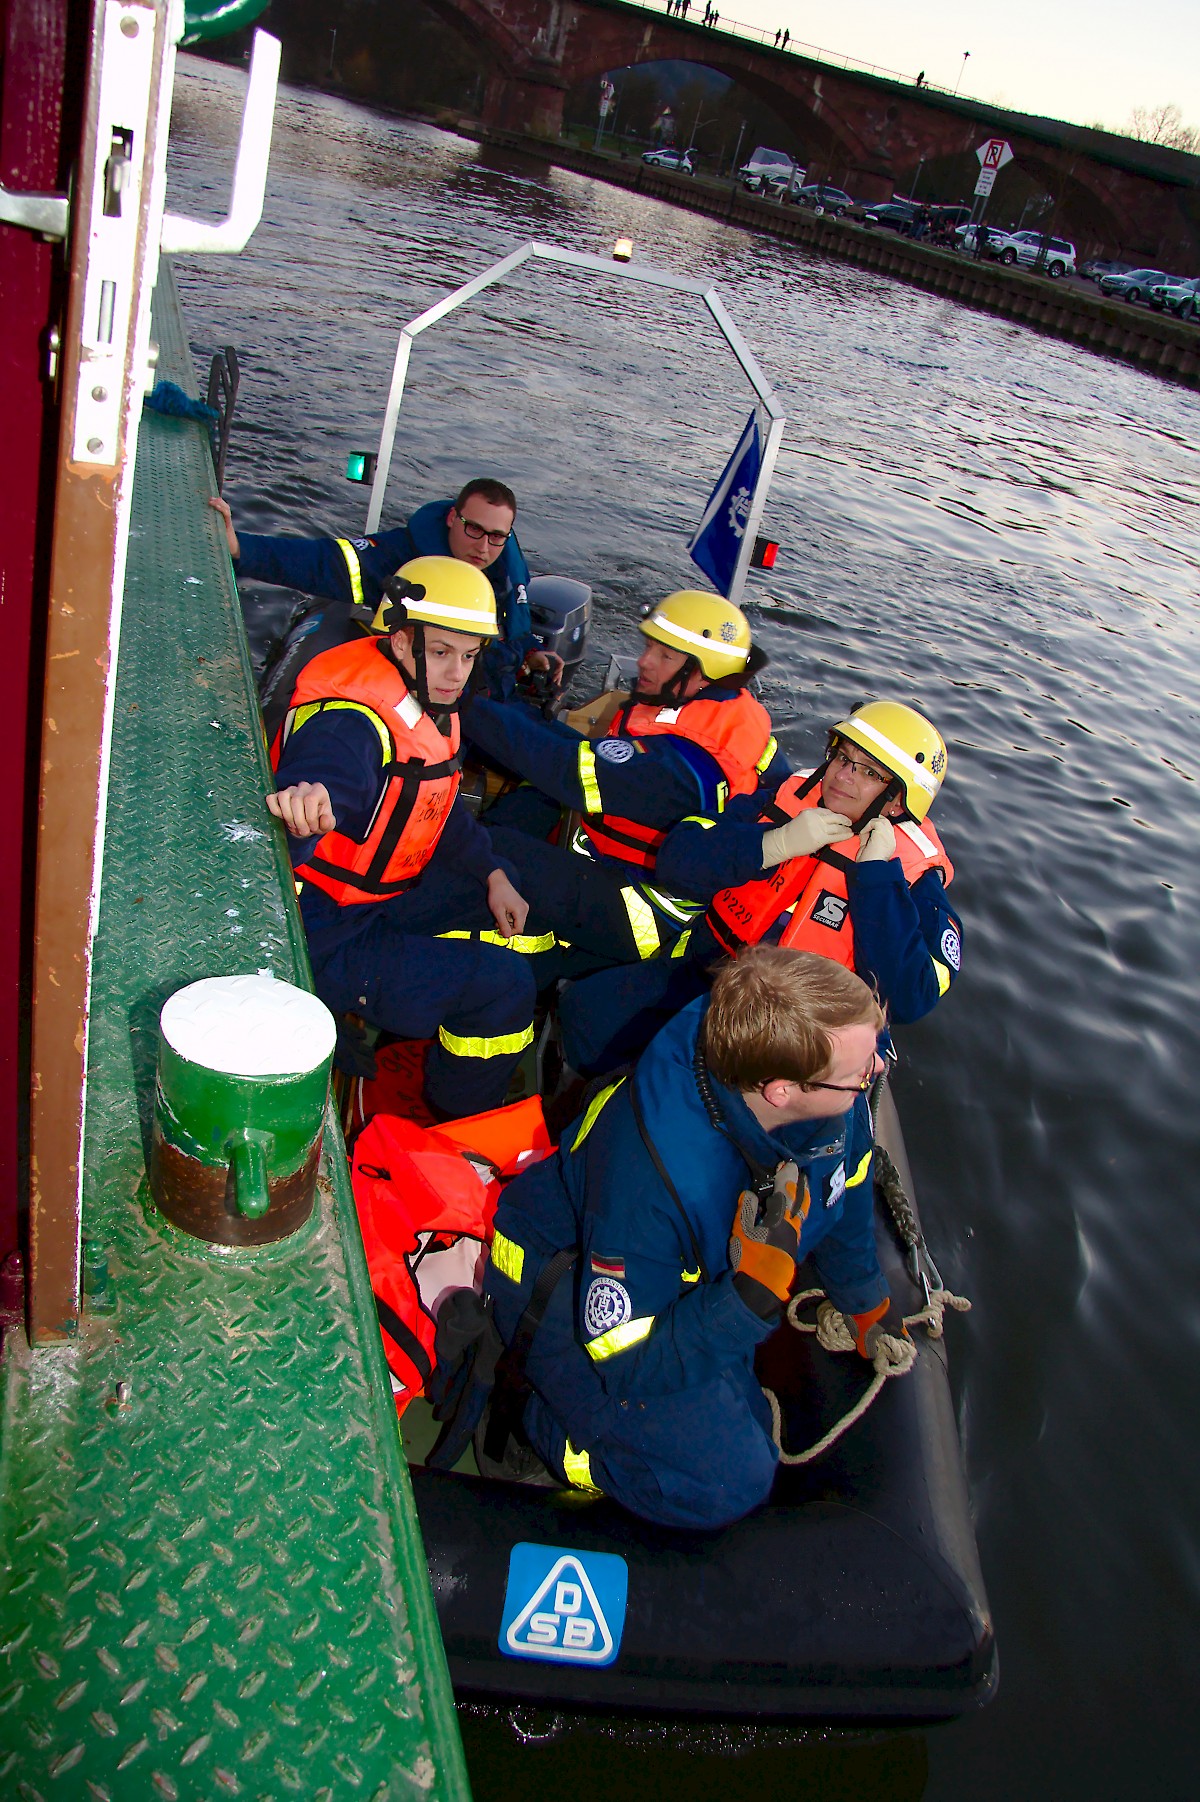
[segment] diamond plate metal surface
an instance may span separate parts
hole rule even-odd
[[[85,1229],[94,1283],[77,1339],[33,1354],[14,1334],[3,1369],[0,1459],[0,1795],[30,1799],[201,1799],[465,1797],[469,1794],[407,1469],[403,1465],[340,1141],[331,1121],[313,1225],[281,1245],[237,1254],[199,1245],[157,1219],[143,1192],[159,1006],[168,993],[199,976],[262,968],[307,984],[308,970],[282,839],[263,807],[267,768],[228,560],[211,510],[212,468],[197,424],[146,414],[142,426],[117,694],[100,925],[94,961],[86,1141]],[[161,281],[155,323],[162,373],[196,391],[169,270]]]

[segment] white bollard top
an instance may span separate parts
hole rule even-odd
[[[262,974],[206,978],[180,989],[165,1002],[159,1020],[164,1039],[181,1058],[214,1071],[247,1077],[301,1075],[314,1070],[332,1054],[336,1034],[334,1018],[327,1007],[315,996],[286,981]]]

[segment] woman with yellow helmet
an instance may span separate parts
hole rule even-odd
[[[464,716],[464,731],[489,759],[523,777],[533,787],[494,812],[496,841],[519,866],[527,891],[538,896],[539,919],[594,956],[615,963],[650,957],[672,942],[697,908],[681,902],[656,877],[658,849],[670,829],[690,813],[720,813],[730,796],[756,794],[764,777],[773,789],[788,768],[778,754],[767,712],[748,687],[749,677],[767,661],[752,646],[749,624],[741,611],[719,595],[690,590],[673,593],[649,611],[639,626],[645,640],[633,689],[598,740],[522,708],[473,699]],[[562,807],[578,815],[567,858],[541,840]]]
[[[608,1068],[635,1055],[662,1022],[707,986],[712,960],[767,939],[830,957],[872,982],[895,1024],[909,1023],[925,1015],[950,987],[961,965],[963,928],[945,893],[954,869],[927,812],[946,777],[946,744],[927,718],[902,702],[878,701],[858,707],[831,728],[825,760],[817,770],[787,777],[766,807],[752,800],[732,802],[724,817],[686,820],[667,836],[659,855],[659,875],[678,892],[708,905],[680,942],[672,959],[642,971],[611,971],[577,984],[563,1004],[566,1055],[586,1074]]]
[[[512,1071],[531,1038],[535,990],[526,960],[503,949],[524,927],[528,907],[515,885],[515,874],[459,799],[459,703],[485,643],[497,633],[494,591],[482,571],[454,558],[427,555],[402,566],[376,616],[373,634],[320,653],[303,668],[271,755],[278,787],[266,804],[288,831],[317,993],[336,1014],[352,1013],[399,1036],[434,1039],[425,1070],[426,1099],[445,1118],[502,1104]],[[492,944],[436,936],[455,928],[485,928]]]

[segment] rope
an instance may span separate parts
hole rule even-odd
[[[814,1444],[801,1453],[789,1453],[783,1446],[781,1409],[776,1395],[768,1388],[763,1391],[772,1414],[772,1436],[780,1454],[780,1462],[788,1466],[808,1464],[833,1446],[870,1408],[889,1379],[908,1374],[917,1360],[917,1345],[910,1339],[879,1333],[873,1357],[874,1375],[870,1386],[848,1412]],[[794,1296],[787,1307],[786,1320],[797,1331],[815,1335],[824,1350],[833,1353],[855,1351],[857,1346],[855,1334],[821,1289],[809,1289]],[[927,1306],[903,1319],[906,1327],[924,1325],[930,1339],[943,1337],[945,1309],[968,1312],[971,1302],[944,1289],[931,1292]],[[800,1309],[816,1299],[819,1304],[814,1322],[800,1320]]]

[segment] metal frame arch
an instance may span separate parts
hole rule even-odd
[[[751,556],[786,423],[786,415],[746,341],[728,313],[714,286],[666,271],[529,241],[474,277],[402,326],[398,339],[366,521],[366,533],[374,532],[380,524],[411,352],[416,337],[533,259],[620,280],[630,280],[698,298],[705,306],[734,355],[769,420],[760,469],[728,598],[736,604],[743,590]]]

